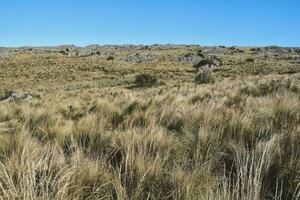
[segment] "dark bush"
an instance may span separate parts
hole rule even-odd
[[[158,83],[157,78],[151,75],[147,74],[138,74],[140,75],[136,75],[135,80],[134,82],[137,87],[151,87],[157,84]]]
[[[115,59],[114,58],[113,56],[110,56],[106,58],[107,61],[111,61]]]
[[[246,61],[249,62],[254,62],[256,60],[253,58],[247,58]]]

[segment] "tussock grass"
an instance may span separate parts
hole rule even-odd
[[[134,77],[130,76],[123,78],[129,82],[119,85],[113,76],[109,82],[87,81],[93,69],[97,75],[98,70],[91,60],[63,58],[51,55],[49,59],[40,61],[39,58],[32,58],[35,65],[50,62],[74,63],[75,68],[81,66],[81,70],[75,80],[86,77],[77,85],[67,79],[66,83],[59,86],[53,83],[42,87],[32,88],[28,86],[28,90],[38,91],[40,98],[29,101],[11,102],[0,102],[0,199],[157,199],[212,199],[227,200],[294,199],[300,199],[300,127],[299,74],[266,75],[223,78],[222,70],[214,72],[217,82],[199,85],[194,83],[193,75],[189,74],[189,81],[185,81],[187,74],[181,79],[173,79],[177,69],[170,68],[173,72],[166,75],[166,84],[155,87],[135,88],[128,88]],[[107,75],[118,75],[123,70],[137,74],[133,66],[107,68]],[[52,78],[59,80],[65,76],[76,75],[72,68],[67,68],[65,74],[51,74]],[[154,76],[159,75],[159,71],[149,71],[150,67],[140,68]],[[20,58],[19,62],[30,63],[30,56]],[[162,65],[162,69],[168,71],[168,65]],[[49,78],[50,74],[46,73],[41,78]],[[79,84],[88,86],[83,89]],[[111,63],[118,62],[115,58]],[[256,59],[254,63],[260,62]],[[224,63],[226,69],[226,59]]]
[[[199,72],[198,72],[197,76],[195,78],[195,83],[198,84],[202,84],[213,83],[215,82],[215,78],[213,74],[214,73],[209,70],[203,70]]]

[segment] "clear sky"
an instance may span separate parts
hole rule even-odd
[[[20,0],[19,0],[0,0],[0,46],[22,46],[31,45],[35,46],[48,45],[73,44],[82,46],[90,44],[151,44],[158,43],[214,45],[262,46],[269,45],[292,46],[300,46],[300,0]]]

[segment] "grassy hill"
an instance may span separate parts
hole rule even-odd
[[[259,48],[241,47],[209,47],[178,45],[155,45],[153,46],[91,46],[84,48],[69,46],[37,48],[30,47],[11,49],[0,60],[0,196],[4,199],[217,199],[239,200],[280,199],[300,199],[300,50],[296,48],[264,47]],[[218,59],[219,65],[210,69],[196,69],[200,61]]]

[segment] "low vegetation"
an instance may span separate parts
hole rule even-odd
[[[37,69],[25,79],[20,73],[16,78],[6,78],[0,89],[4,97],[8,91],[24,90],[40,97],[9,102],[0,100],[0,199],[7,199],[173,199],[233,200],[288,199],[300,199],[300,73],[289,74],[261,71],[256,76],[249,71],[237,73],[234,68],[220,69],[212,73],[199,72],[195,83],[194,77],[198,72],[191,73],[184,69],[172,67],[166,69],[162,61],[159,68],[141,67],[138,74],[135,67],[123,63],[123,69],[94,66],[74,74],[74,79],[63,81],[61,74],[56,77],[41,80],[39,85],[34,85],[35,74],[42,74],[46,77],[52,77],[51,69],[34,67],[29,63],[52,62],[56,56],[48,58],[41,57],[37,59],[37,55],[22,55],[24,60],[16,62],[17,74],[20,67]],[[66,64],[88,62],[89,58],[59,58],[69,60]],[[10,63],[21,55],[17,55],[2,62]],[[88,75],[100,76],[90,81]],[[4,74],[12,74],[7,66]],[[29,64],[17,65],[27,59]],[[68,70],[72,67],[62,69],[53,64],[58,70]],[[101,78],[101,73],[106,73],[108,77]],[[116,76],[122,74],[121,70],[127,70],[127,74]],[[118,62],[116,57],[110,63]],[[156,84],[163,80],[166,84]],[[29,62],[29,57],[36,61]],[[66,72],[65,76],[71,75]]]
[[[148,74],[138,74],[140,75],[136,75],[135,80],[134,82],[137,87],[150,87],[154,86],[158,83],[157,78]]]
[[[195,83],[198,84],[214,83],[215,82],[215,78],[212,72],[213,71],[207,70],[200,70],[202,71],[198,72],[197,76],[195,78]]]

